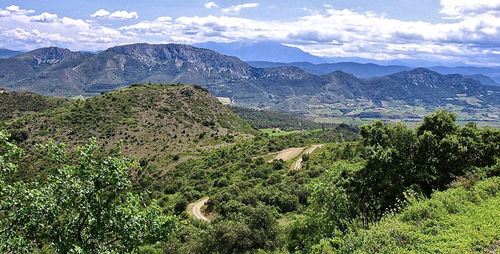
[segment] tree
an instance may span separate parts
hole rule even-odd
[[[0,253],[30,253],[45,246],[58,253],[97,253],[130,252],[144,244],[148,244],[167,239],[174,230],[174,217],[164,215],[155,201],[148,202],[145,198],[131,192],[130,170],[136,163],[116,152],[104,158],[99,158],[96,152],[98,148],[95,138],[86,145],[75,149],[78,158],[74,161],[65,146],[50,143],[42,147],[56,167],[46,180],[36,180],[30,183],[9,179],[16,169],[15,158],[23,151],[7,140],[8,134],[0,132],[0,166],[1,170],[0,183]]]
[[[260,249],[265,250],[273,250],[280,245],[281,232],[272,210],[262,204],[259,204],[255,207],[245,206],[239,207],[239,211],[230,215],[224,220],[215,220],[209,225],[207,229],[202,235],[201,240],[197,249],[196,253],[248,253],[252,250]]]
[[[390,125],[379,122],[362,127],[361,133],[366,151],[366,165],[356,172],[353,180],[343,185],[347,192],[353,196],[352,200],[357,202],[368,215],[378,218],[389,209],[395,208],[400,200],[404,199],[403,195],[406,191],[413,190],[428,196],[435,190],[442,190],[458,177],[463,176],[474,171],[478,167],[485,167],[494,165],[500,154],[500,131],[487,128],[479,129],[475,124],[470,123],[463,127],[457,126],[455,122],[456,118],[453,112],[438,111],[432,115],[425,117],[421,125],[414,130],[400,124]]]
[[[361,133],[366,151],[366,165],[354,173],[356,175],[344,187],[348,192],[353,191],[352,199],[359,201],[357,203],[364,207],[360,210],[365,211],[368,216],[378,216],[393,205],[403,192],[413,184],[415,176],[419,174],[415,170],[415,165],[414,154],[417,143],[417,138],[414,131],[401,124],[391,125],[383,124],[381,121],[361,128]]]

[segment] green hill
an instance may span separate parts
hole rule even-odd
[[[170,163],[189,158],[205,149],[210,149],[254,136],[259,133],[253,127],[221,104],[203,88],[195,86],[177,85],[134,85],[129,88],[114,91],[84,100],[79,100],[54,109],[5,122],[7,129],[14,133],[22,133],[22,145],[26,147],[32,147],[34,143],[45,142],[50,139],[72,146],[84,144],[92,137],[96,137],[104,148],[111,150],[120,139],[124,141],[123,149],[125,154],[152,162],[161,168]]]

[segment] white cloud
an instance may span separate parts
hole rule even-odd
[[[37,22],[50,23],[56,22],[58,19],[58,18],[57,14],[53,14],[45,12],[41,14],[36,16],[31,16],[31,21]]]
[[[148,36],[148,38],[173,41],[181,43],[190,43],[206,41],[227,41],[248,40],[252,41],[267,40],[275,40],[299,47],[311,53],[323,56],[363,57],[381,59],[410,58],[439,59],[450,59],[457,61],[469,62],[489,57],[494,50],[500,51],[500,18],[492,15],[440,23],[433,23],[418,21],[404,21],[390,18],[371,12],[357,12],[345,9],[341,10],[331,8],[322,13],[312,13],[291,21],[263,21],[244,18],[223,16],[189,17],[182,17],[166,22],[144,21],[137,24],[120,28],[122,32]]]
[[[5,10],[9,11],[12,14],[21,15],[30,14],[36,12],[33,10],[26,10],[22,9],[18,6],[16,5],[6,6]]]
[[[246,4],[234,5],[227,8],[223,8],[221,11],[225,13],[239,13],[242,9],[247,8],[254,8],[259,6],[259,4],[257,3],[244,3]]]
[[[7,10],[0,9],[0,17],[4,17],[12,15],[11,14],[11,12]]]
[[[455,18],[463,18],[472,16],[476,16],[488,14],[498,16],[500,13],[500,0],[441,0],[441,7],[442,5],[441,13],[450,17]]]
[[[24,14],[29,14],[34,13],[34,10],[27,10],[21,9],[19,6],[13,5],[6,7],[6,10],[12,13],[19,14],[19,15]]]
[[[35,41],[36,42],[40,43],[46,40],[54,41],[59,42],[74,42],[74,39],[70,38],[64,37],[58,34],[54,34],[42,32],[41,33],[38,29],[26,30],[22,28],[18,28],[10,30],[6,30],[3,34],[11,35],[18,39]]]
[[[220,8],[219,5],[218,5],[214,2],[208,2],[204,4],[205,8],[209,9],[214,8]]]
[[[133,19],[133,18],[137,19],[139,17],[138,16],[137,12],[128,12],[123,10],[121,11],[116,11],[112,13],[104,9],[100,9],[90,16],[93,18],[103,18],[107,17],[109,19]]]
[[[13,12],[19,11],[20,7],[18,6],[12,5],[7,7],[6,6],[6,10]]]
[[[116,11],[112,13],[107,17],[110,19],[133,19],[133,18],[137,19],[138,17],[138,16],[137,12],[118,11],[117,11]]]
[[[171,21],[172,19],[171,17],[167,16],[160,16],[162,17],[158,17],[156,20],[156,21],[161,22]]]
[[[442,0],[443,8],[441,12],[447,17],[454,19],[436,23],[417,21],[405,21],[391,18],[371,12],[360,12],[330,8],[316,12],[310,12],[301,17],[284,20],[258,20],[227,15],[219,16],[183,16],[176,18],[164,16],[115,29],[93,22],[65,17],[59,17],[55,14],[45,13],[33,15],[31,11],[12,6],[0,11],[0,46],[21,49],[52,45],[77,49],[93,50],[121,44],[143,41],[154,43],[168,42],[191,43],[210,41],[228,42],[241,40],[252,41],[272,40],[295,46],[316,55],[336,57],[360,57],[380,59],[410,58],[431,59],[444,59],[469,63],[500,63],[500,23],[500,16],[496,12],[496,6],[491,4],[480,8],[461,1],[462,5]],[[137,18],[137,13],[121,11],[114,16]],[[110,18],[114,14],[101,12],[99,15]],[[245,7],[234,7],[233,14]],[[484,3],[492,3],[498,0],[492,0]]]
[[[120,31],[93,23],[90,23],[80,19],[76,19],[65,17],[58,17],[58,15],[45,12],[39,15],[31,15],[32,12],[16,7],[8,7],[11,15],[0,15],[0,44],[5,47],[28,50],[39,47],[52,46],[66,47],[75,50],[93,50],[100,49],[122,43],[130,42],[134,37],[122,35]]]
[[[93,18],[101,18],[106,17],[111,13],[108,11],[103,9],[99,9],[99,10],[95,12],[95,13],[90,16]]]

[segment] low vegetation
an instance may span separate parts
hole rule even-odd
[[[29,115],[51,109],[56,108],[68,103],[73,102],[69,99],[61,98],[54,98],[43,96],[36,94],[28,92],[8,92],[0,89],[0,122],[12,119]]]
[[[259,110],[235,106],[229,106],[230,109],[237,114],[243,119],[249,122],[257,128],[260,129],[279,129],[285,131],[301,130],[320,129],[333,127],[336,125],[324,123],[317,123],[305,118],[298,115],[294,115],[289,113],[282,113],[274,111]]]
[[[349,233],[341,239],[333,239],[323,242],[314,248],[314,252],[319,253],[337,252],[342,253],[473,253],[495,253],[499,251],[500,215],[498,208],[500,204],[500,177],[495,177],[480,181],[471,186],[462,186],[442,192],[436,192],[428,199],[410,196],[405,203],[401,213],[387,215],[381,221],[370,226],[366,229],[362,229]]]

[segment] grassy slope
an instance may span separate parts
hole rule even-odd
[[[162,169],[166,164],[176,162],[175,154],[181,158],[198,153],[204,149],[210,149],[231,143],[235,140],[248,138],[259,133],[251,125],[244,121],[221,104],[204,89],[191,86],[175,85],[136,85],[129,88],[115,91],[85,100],[80,100],[55,109],[17,119],[7,123],[7,128],[13,130],[23,129],[29,133],[28,138],[23,144],[28,147],[35,142],[43,142],[52,139],[72,146],[85,143],[90,137],[95,137],[107,148],[112,148],[121,139],[125,140],[123,148],[126,154],[153,162]]]
[[[420,200],[412,199],[409,205],[400,214],[388,216],[368,229],[350,234],[340,243],[340,252],[345,253],[498,253],[500,242],[500,178],[496,177],[479,182],[469,189],[463,187],[455,188],[433,194],[432,198]]]

